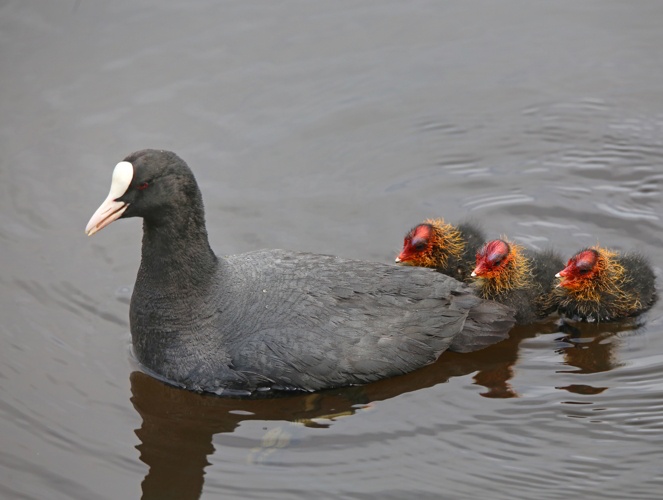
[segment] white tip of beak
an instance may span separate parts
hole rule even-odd
[[[471,274],[471,277],[476,277],[477,275],[475,271],[474,270]]]
[[[400,263],[401,261],[402,260],[398,257],[395,258],[395,263]]]
[[[555,274],[556,279],[557,278],[561,278],[561,276],[559,272]]]
[[[95,212],[89,221],[85,229],[86,234],[90,236],[119,218],[129,206],[124,202],[115,200],[125,194],[131,183],[133,176],[133,164],[124,161],[117,164],[113,172],[110,191],[107,197],[101,205]]]

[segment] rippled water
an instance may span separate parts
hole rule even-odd
[[[202,396],[170,388],[140,372],[131,357],[127,302],[139,260],[140,222],[122,220],[89,240],[82,232],[86,222],[106,194],[113,165],[131,151],[151,146],[176,150],[196,172],[205,198],[211,243],[221,255],[266,247],[281,247],[391,262],[407,229],[429,216],[478,220],[491,235],[505,234],[535,249],[553,245],[566,255],[595,243],[649,254],[659,278],[662,268],[663,82],[661,2],[485,2],[309,2],[35,1],[0,1],[0,55],[3,71],[0,123],[0,232],[3,268],[0,278],[0,497],[25,499],[298,498],[659,498],[663,487],[663,302],[637,321],[563,328],[554,320],[514,331],[507,341],[470,355],[445,353],[437,363],[412,374],[366,386],[274,399],[249,401]]]

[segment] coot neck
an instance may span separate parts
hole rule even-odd
[[[138,277],[148,280],[152,284],[158,284],[162,287],[170,285],[181,294],[191,291],[201,291],[211,282],[219,262],[210,247],[204,219],[202,204],[193,203],[183,210],[164,211],[155,219],[144,218],[141,262]]]

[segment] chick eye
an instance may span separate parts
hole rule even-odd
[[[491,264],[496,267],[502,264],[503,258],[500,258],[496,260]]]
[[[425,249],[426,245],[426,243],[421,241],[414,243],[413,246],[416,250],[421,250]]]
[[[143,182],[137,186],[137,189],[143,191],[141,190],[145,190],[149,185],[149,183],[147,182]]]

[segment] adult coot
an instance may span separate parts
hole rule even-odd
[[[475,257],[476,253],[485,241],[485,237],[480,228],[470,222],[462,223],[457,226],[447,223],[442,219],[429,219],[410,230],[405,236],[402,250],[394,262],[406,265],[433,268],[442,273],[465,282],[473,281],[470,275],[475,266]]]
[[[587,321],[607,321],[616,320],[636,315],[650,308],[656,300],[655,276],[650,264],[643,256],[636,253],[622,254],[609,249],[597,246],[579,251],[569,259],[566,267],[556,275],[560,280],[554,293],[560,314],[576,320]]]
[[[478,298],[458,281],[430,270],[343,259],[331,256],[276,250],[265,250],[218,258],[209,246],[201,194],[190,168],[175,153],[158,150],[141,150],[130,155],[115,167],[109,196],[91,218],[85,230],[89,236],[119,218],[140,217],[144,218],[141,262],[131,300],[130,325],[137,360],[156,375],[187,389],[218,393],[248,393],[262,388],[312,390],[365,383],[405,373],[434,362],[444,350],[473,351],[505,338],[514,322],[511,308]]]
[[[516,311],[516,321],[520,324],[529,324],[554,312],[556,307],[551,300],[551,295],[555,282],[555,274],[563,262],[560,256],[552,250],[536,251],[527,250],[516,244],[500,238],[486,243],[476,254],[476,266],[471,276],[476,277],[479,295],[484,298],[494,300],[513,307]]]

